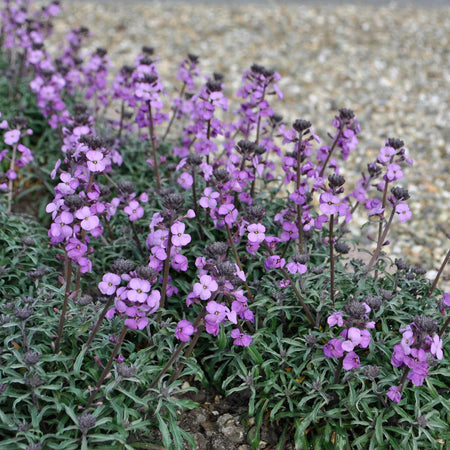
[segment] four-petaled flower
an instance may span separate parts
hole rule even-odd
[[[98,287],[101,293],[105,295],[112,295],[116,292],[117,286],[121,284],[121,279],[119,275],[112,273],[108,273],[104,275],[103,276],[102,280],[99,284]]]
[[[247,231],[249,232],[248,236],[248,240],[253,243],[259,243],[263,242],[265,238],[265,234],[264,234],[266,230],[263,224],[252,224],[247,227]]]
[[[211,276],[207,275],[202,275],[200,278],[200,282],[194,284],[193,289],[194,294],[202,300],[206,300],[210,298],[213,292],[217,291],[218,287],[217,283]]]
[[[181,247],[185,246],[190,243],[191,239],[190,235],[184,233],[185,229],[185,224],[181,222],[176,222],[171,226],[171,230],[172,236],[171,241],[174,246]]]
[[[194,328],[194,327],[192,323],[187,320],[182,320],[178,322],[177,327],[176,325],[175,335],[180,341],[184,342],[188,342],[190,339],[191,335],[195,333],[198,330]]]

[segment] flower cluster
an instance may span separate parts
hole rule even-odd
[[[131,263],[124,260],[118,260],[114,266],[114,272],[110,272],[103,275],[102,281],[98,284],[98,288],[103,295],[110,296],[114,295],[114,306],[107,311],[106,318],[112,318],[116,313],[125,318],[124,325],[133,330],[146,328],[148,321],[148,316],[152,314],[159,308],[160,304],[161,294],[159,290],[154,288],[157,278],[156,272],[144,266],[139,267],[135,270],[130,270]]]
[[[375,328],[375,322],[369,320],[368,315],[371,309],[367,303],[354,300],[350,300],[345,306],[343,311],[336,312],[328,317],[327,322],[330,327],[337,326],[343,328],[338,338],[333,338],[325,345],[323,349],[325,356],[329,358],[334,357],[340,358],[343,357],[343,369],[348,370],[361,367],[360,360],[358,355],[355,351],[356,347],[365,348],[369,347],[371,340],[370,329]],[[345,312],[347,318],[342,317]]]
[[[413,322],[406,327],[400,330],[402,333],[402,338],[400,344],[395,344],[391,360],[391,364],[395,367],[403,368],[407,371],[409,380],[416,386],[421,386],[428,375],[430,364],[434,359],[442,360],[443,356],[443,345],[442,340],[437,331],[437,322],[432,318],[425,316],[415,316]],[[397,403],[401,400],[401,392],[403,385],[398,386],[392,386],[386,395],[393,401]]]

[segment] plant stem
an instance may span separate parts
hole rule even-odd
[[[152,113],[151,104],[150,102],[147,102],[148,107],[149,119],[149,137],[151,144],[153,157],[155,174],[157,186],[157,189],[160,190],[161,188],[161,184],[159,172],[158,162],[157,158],[156,145],[154,137],[154,129]]]
[[[55,353],[59,352],[62,335],[65,319],[67,308],[70,289],[71,280],[72,272],[72,260],[68,256],[66,251],[65,260],[65,281],[66,279],[63,307],[60,317],[57,339],[55,345]]]
[[[329,236],[330,258],[330,297],[332,304],[333,309],[335,305],[335,300],[334,296],[335,290],[334,286],[335,276],[334,253],[333,236],[334,216],[332,213],[330,217],[329,232]]]
[[[164,263],[163,274],[163,281],[161,290],[160,311],[158,317],[158,322],[165,304],[166,293],[168,281],[170,265],[170,256],[172,245],[171,236],[172,238],[172,233],[169,228],[168,240],[167,251],[167,257]]]
[[[431,296],[432,293],[436,287],[441,275],[442,274],[444,269],[450,258],[450,249],[449,249],[442,263],[436,276],[430,289],[428,293],[428,296]]]
[[[297,225],[299,236],[300,251],[303,255],[305,253],[304,242],[304,235],[302,221],[302,209],[303,211],[302,205],[297,205]],[[299,190],[301,185],[301,156],[302,138],[302,134],[300,131],[299,136],[297,155],[297,167],[296,182],[296,186],[297,194],[300,194]]]
[[[13,184],[14,180],[10,178],[8,181],[8,186],[7,207],[7,214],[11,213],[12,209],[13,188]],[[9,169],[10,171],[14,171],[15,164],[17,152],[17,143],[13,144],[12,156],[10,161],[10,165]]]
[[[377,259],[381,250],[382,245],[385,240],[393,219],[395,212],[395,206],[397,205],[394,205],[391,212],[389,219],[381,236],[377,244],[377,246],[372,256],[372,257],[367,266],[366,270],[367,274],[373,266]]]
[[[297,288],[291,277],[285,268],[280,268],[281,271],[286,280],[288,280],[293,289],[295,294],[299,301],[307,317],[308,321],[310,325],[315,326],[315,319],[308,306],[304,301],[301,294]],[[273,256],[273,252],[272,251],[267,243],[265,243],[268,251],[271,256]]]
[[[130,222],[133,233],[133,235],[139,251],[142,257],[146,256],[145,255],[143,248],[139,239],[139,238],[134,222]]]
[[[103,371],[95,387],[92,391],[88,401],[85,407],[85,409],[89,408],[98,393],[99,389],[107,375],[108,374],[114,360],[120,349],[120,348],[128,330],[129,329],[125,325],[117,341],[110,358]]]
[[[123,128],[124,117],[125,109],[125,105],[124,100],[122,100],[121,105],[121,111],[120,118],[119,129],[117,137],[118,141],[119,139],[120,141]]]
[[[243,270],[243,268],[235,246],[231,232],[231,231],[227,223],[225,223],[225,225],[228,237],[236,262],[240,270],[241,271],[245,274]],[[244,282],[248,295],[249,302],[253,300],[253,297],[246,279]]]
[[[177,349],[172,355],[158,375],[153,381],[149,387],[149,389],[153,389],[157,384],[160,379],[167,371],[172,365],[178,357],[185,346],[186,344],[185,342],[181,342],[178,347]],[[147,395],[148,391],[144,394],[144,398],[146,394]]]
[[[113,296],[112,298],[111,296],[105,305],[89,337],[88,340],[85,345],[85,346],[86,351],[92,342],[96,334],[97,333],[101,323],[103,320],[113,300]]]
[[[195,346],[203,330],[203,326],[199,327],[196,333],[192,339],[189,346],[186,350],[184,354],[184,360],[188,359],[192,353]],[[182,370],[185,364],[181,362],[174,372],[172,376],[170,382],[175,382]]]
[[[341,136],[343,131],[342,126],[341,127],[333,143],[327,156],[327,158],[321,169],[320,174],[319,172],[319,177],[322,177],[325,171],[330,159],[333,152],[336,146],[338,141]]]
[[[162,138],[162,142],[164,142],[171,128],[177,113],[179,109],[179,107],[178,105],[174,108],[173,113],[167,128]],[[187,85],[184,81],[179,95],[180,99],[182,98]]]
[[[343,357],[341,357],[340,359],[339,357],[338,365],[337,365],[333,380],[333,384],[337,384],[339,382],[340,376],[342,370],[343,364]]]

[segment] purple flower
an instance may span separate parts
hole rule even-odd
[[[344,353],[344,349],[343,351],[342,346],[343,341],[341,339],[333,338],[335,339],[331,339],[324,347],[323,350],[326,357],[342,357]]]
[[[410,346],[414,343],[414,339],[412,330],[408,329],[407,330],[403,332],[402,339],[400,344],[405,355],[406,355],[410,354],[411,350]]]
[[[247,227],[247,231],[249,232],[248,236],[248,240],[253,243],[260,243],[264,241],[265,237],[265,227],[261,224],[252,224]]]
[[[430,349],[430,353],[436,357],[437,359],[442,360],[443,358],[443,342],[439,335],[435,334],[432,341]]]
[[[286,242],[290,240],[294,240],[298,238],[299,234],[298,232],[298,228],[296,224],[289,222],[284,222],[282,226],[283,230],[285,230],[281,233],[280,237],[282,241]]]
[[[234,345],[248,347],[251,343],[252,341],[252,337],[248,335],[244,334],[238,329],[233,329],[231,332],[231,336],[234,340],[233,343]]]
[[[400,367],[402,366],[404,362],[404,358],[406,357],[405,353],[401,345],[399,344],[398,344],[394,346],[394,351],[391,358],[391,364],[396,367]]]
[[[20,138],[20,131],[18,130],[13,130],[6,132],[4,136],[4,142],[8,145],[12,145],[18,142]]]
[[[213,292],[217,291],[218,287],[217,283],[211,276],[207,275],[202,275],[200,278],[200,282],[194,284],[193,289],[194,294],[202,300],[206,300],[210,298]]]
[[[103,276],[102,280],[98,285],[98,287],[101,293],[105,295],[112,295],[116,292],[117,287],[121,282],[121,277],[116,274],[112,273],[108,273],[104,275]]]
[[[236,220],[238,215],[238,211],[237,210],[233,204],[225,204],[221,206],[220,206],[218,211],[220,215],[225,216],[224,219],[225,222],[230,228],[232,225]]]
[[[128,286],[129,290],[127,294],[128,301],[135,302],[144,303],[147,299],[147,294],[150,290],[151,286],[149,280],[143,280],[139,278],[133,278],[129,281]]]
[[[181,222],[176,222],[171,226],[171,230],[172,236],[171,241],[173,245],[178,247],[182,247],[190,243],[191,239],[190,235],[184,233],[185,229],[185,224]]]
[[[277,255],[272,255],[267,258],[264,264],[265,269],[267,270],[272,269],[281,268],[285,266],[285,259]]]
[[[340,327],[343,326],[344,322],[343,318],[342,317],[343,312],[341,311],[334,313],[328,317],[327,322],[330,327],[332,327],[336,325]]]
[[[208,314],[206,314],[205,319],[206,322],[212,324],[219,324],[226,318],[229,311],[227,307],[214,301],[209,301],[206,307]]]
[[[446,292],[445,294],[444,292],[443,299],[443,303],[445,306],[449,306],[450,308],[450,292]]]
[[[124,322],[124,325],[133,330],[137,330],[137,329],[141,330],[145,328],[147,326],[148,322],[148,318],[146,317],[144,312],[138,311],[137,311],[135,316],[127,318]]]
[[[401,399],[401,395],[400,386],[391,386],[386,394],[388,398],[392,401],[396,403],[399,403]]]
[[[380,152],[378,156],[377,161],[381,163],[385,163],[389,162],[396,152],[395,149],[389,146],[385,146],[380,149]]]
[[[395,211],[399,214],[399,221],[403,223],[407,221],[411,218],[412,214],[407,204],[403,203],[398,203],[400,204],[396,205]]]
[[[185,342],[189,342],[191,335],[195,333],[197,331],[194,327],[192,323],[187,320],[182,320],[178,322],[175,332],[175,335],[180,341]]]
[[[140,206],[139,202],[135,200],[133,200],[124,208],[124,212],[129,216],[129,220],[132,222],[137,220],[142,217],[143,217],[144,213],[144,210],[142,206]]]
[[[326,192],[320,195],[320,209],[324,214],[333,215],[337,214],[339,210],[338,205],[340,201],[338,197],[330,193]]]
[[[387,171],[385,176],[388,181],[394,181],[399,180],[403,178],[403,173],[400,166],[397,164],[392,163],[387,166]]]
[[[361,330],[357,328],[353,327],[352,327],[348,329],[347,336],[347,340],[342,343],[342,349],[347,352],[352,352],[353,348],[359,345],[362,339],[361,332]]]
[[[172,258],[171,263],[171,265],[175,270],[180,271],[187,271],[188,269],[188,262],[187,258],[183,255],[182,255],[178,253]]]
[[[85,231],[90,231],[96,228],[99,224],[99,218],[95,215],[92,214],[89,208],[90,207],[85,206],[75,212],[75,216],[81,221],[80,225],[82,229],[87,230]]]
[[[428,371],[429,365],[425,362],[417,362],[414,366],[414,368],[410,371],[408,375],[408,379],[416,386],[422,386],[425,379],[428,375]]]
[[[290,273],[294,274],[296,273],[303,274],[307,272],[307,266],[304,264],[299,263],[294,261],[292,261],[287,264],[286,263],[286,268]]]
[[[90,150],[86,153],[87,165],[88,169],[92,172],[100,172],[104,171],[106,166],[104,158],[104,154],[102,152],[95,150]]]
[[[200,198],[199,203],[203,208],[215,208],[217,205],[217,201],[216,199],[220,197],[220,194],[212,189],[211,187],[207,187],[204,191],[204,196]]]
[[[193,179],[192,175],[187,172],[185,172],[180,175],[177,180],[178,184],[185,189],[188,190],[190,189],[193,183]]]
[[[358,356],[355,352],[350,352],[344,357],[343,362],[343,367],[345,370],[349,370],[360,367],[360,360]]]

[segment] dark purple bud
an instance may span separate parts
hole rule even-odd
[[[222,73],[214,72],[213,74],[213,78],[216,82],[217,81],[223,82],[224,78],[224,75]]]
[[[338,241],[334,246],[335,250],[339,253],[343,254],[347,254],[349,253],[351,249],[349,245],[344,242]]]
[[[353,119],[355,116],[353,110],[346,108],[342,108],[340,109],[339,110],[339,116],[342,120],[347,121]]]
[[[395,149],[396,150],[400,149],[405,145],[403,140],[395,138],[389,138],[387,141],[387,145]]]
[[[27,365],[31,366],[35,364],[41,359],[42,355],[42,354],[35,351],[30,350],[23,355],[23,362]]]
[[[124,364],[118,364],[117,366],[117,370],[120,376],[124,378],[129,378],[134,377],[137,371],[137,367],[135,366],[128,366]]]
[[[26,308],[22,308],[16,309],[14,313],[15,317],[16,317],[21,320],[25,320],[29,318],[33,314],[33,310],[25,307]]]
[[[374,310],[378,310],[380,307],[382,303],[382,298],[378,296],[372,295],[368,295],[363,298],[363,302],[367,304],[370,308]]]
[[[373,381],[381,374],[379,367],[375,365],[367,365],[363,370],[363,374],[368,378]]]
[[[136,273],[138,277],[144,280],[152,281],[156,279],[158,275],[156,271],[150,267],[146,266],[138,266],[136,269]]]
[[[408,190],[397,186],[391,189],[391,191],[393,195],[397,200],[404,201],[408,200],[410,197]]]
[[[292,126],[293,126],[294,130],[301,134],[304,131],[310,128],[312,124],[309,121],[301,119],[296,119],[298,120],[295,120]]]
[[[409,270],[410,268],[410,264],[405,261],[404,260],[400,258],[396,258],[395,261],[395,265],[396,265],[398,270]]]
[[[349,317],[354,319],[359,320],[363,319],[366,313],[366,310],[365,305],[355,300],[351,300],[344,306],[343,310]]]
[[[328,176],[329,185],[334,189],[335,189],[344,185],[345,181],[345,179],[343,176],[335,174],[333,174]]]
[[[82,295],[76,299],[76,303],[81,306],[86,306],[92,303],[93,301],[93,300],[92,296],[88,295]]]
[[[217,181],[217,182],[222,183],[222,184],[227,182],[229,179],[229,174],[227,170],[223,168],[218,168],[213,171],[213,174]]]
[[[135,192],[135,184],[131,181],[119,181],[117,184],[117,189],[118,189],[120,193],[127,195],[127,194],[131,194]]]
[[[221,260],[221,261],[225,260],[228,254],[229,249],[229,245],[227,243],[223,242],[214,242],[206,247],[205,250],[206,255],[212,259],[217,260]]]
[[[251,224],[257,223],[261,222],[265,215],[265,209],[257,205],[250,205],[246,210],[244,216],[244,220],[248,221]]]
[[[45,382],[36,374],[34,374],[30,377],[26,378],[26,384],[32,388],[33,389],[34,389],[44,384]]]
[[[147,55],[153,55],[154,53],[154,48],[149,46],[143,46],[141,50],[142,52],[143,53]]]
[[[84,434],[90,429],[94,427],[96,423],[96,417],[86,412],[84,412],[78,419],[78,423],[80,431]]]
[[[177,212],[181,211],[183,208],[185,200],[184,201],[184,196],[180,194],[173,193],[163,197],[162,202],[163,207],[167,209],[176,211]]]
[[[416,315],[414,318],[414,323],[419,330],[420,331],[431,335],[432,334],[437,331],[438,327],[438,324],[436,320],[430,317],[428,317],[424,315]]]
[[[203,157],[202,159],[202,155],[198,154],[192,154],[187,157],[187,161],[188,165],[191,165],[198,166],[202,163]]]
[[[125,259],[119,258],[113,264],[111,268],[111,272],[118,274],[122,274],[131,272],[134,268],[134,264],[130,261]]]
[[[214,92],[218,92],[222,91],[222,84],[220,81],[210,80],[208,82],[207,80],[206,86],[208,90],[210,93]]]

